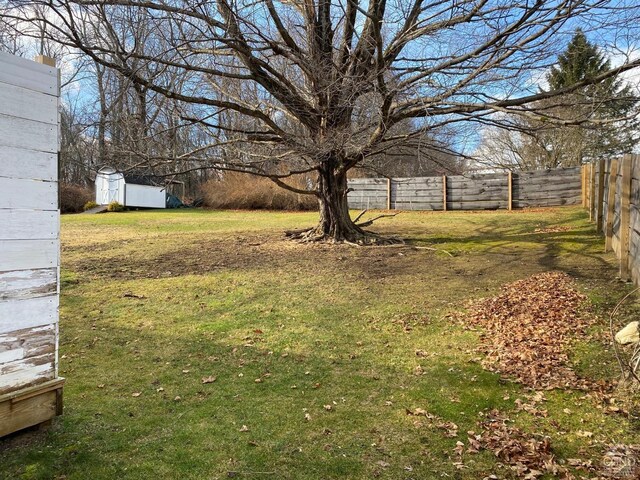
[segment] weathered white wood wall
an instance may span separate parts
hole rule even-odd
[[[57,169],[57,154],[59,150],[59,76],[56,68],[9,55],[0,52],[0,395],[55,379],[57,374],[58,316],[59,288],[59,226]]]
[[[446,205],[446,210],[476,210],[568,205],[579,204],[581,200],[581,174],[580,167],[526,172],[512,172],[510,183],[508,173],[471,174],[467,175],[385,179],[387,178],[362,178],[349,180],[350,191],[348,195],[350,208],[414,210],[444,210]]]

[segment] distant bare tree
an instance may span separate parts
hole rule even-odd
[[[379,243],[387,241],[355,225],[349,215],[347,200],[347,172],[371,158],[443,128],[474,122],[482,124],[500,123],[504,113],[546,117],[548,122],[565,122],[546,111],[537,111],[536,105],[569,94],[584,86],[640,66],[640,60],[631,61],[576,84],[543,92],[526,86],[532,72],[549,66],[579,21],[585,30],[633,35],[639,13],[631,0],[393,0],[250,0],[199,2],[191,0],[39,0],[10,2],[20,10],[16,15],[37,20],[32,13],[34,4],[47,9],[48,33],[62,44],[78,48],[97,63],[117,72],[138,88],[174,101],[178,112],[186,105],[193,107],[180,119],[183,126],[199,125],[208,134],[209,142],[177,156],[149,152],[141,145],[139,155],[150,165],[201,160],[222,169],[237,170],[268,177],[283,188],[318,197],[320,217],[317,227],[291,235],[297,239]],[[294,187],[288,178],[307,173],[315,173],[318,179],[309,191]],[[187,80],[171,83],[160,73],[170,69],[183,72]],[[145,39],[136,38],[131,19],[144,18]],[[395,127],[410,120],[411,131],[400,131]]]
[[[13,18],[2,16],[2,2],[0,2],[0,51],[16,55],[20,55],[23,49],[23,45],[21,43],[21,35],[17,28],[17,21]]]
[[[577,125],[567,126],[552,125],[537,119],[527,119],[516,117],[511,119],[508,129],[503,126],[491,126],[481,131],[481,144],[479,148],[474,154],[474,167],[508,170],[533,170],[563,168],[577,166],[582,163],[582,140],[588,131],[586,127]]]
[[[637,87],[614,75],[600,82],[585,86],[559,99],[542,100],[535,106],[538,112],[545,112],[546,116],[538,118],[513,116],[508,119],[508,128],[492,127],[483,131],[483,141],[478,157],[478,164],[505,169],[542,169],[579,166],[584,162],[630,153],[640,137],[640,92]],[[549,87],[557,89],[574,84],[588,77],[595,77],[611,69],[611,61],[596,45],[588,41],[584,33],[578,28],[566,50],[558,57],[558,64],[551,67],[546,76]],[[547,117],[555,118],[558,122],[547,122]]]

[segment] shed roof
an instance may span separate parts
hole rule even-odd
[[[141,185],[152,186],[163,186],[160,182],[155,179],[156,177],[150,175],[132,174],[124,174],[125,183]]]
[[[115,174],[121,175],[124,179],[125,183],[137,185],[152,186],[163,187],[172,184],[183,184],[184,182],[172,179],[170,179],[163,175],[157,175],[132,171],[133,172],[121,172],[110,166],[104,166],[98,170],[98,174],[112,175]]]

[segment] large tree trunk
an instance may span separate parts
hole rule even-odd
[[[346,172],[337,172],[329,164],[328,168],[322,168],[319,173],[318,184],[319,198],[318,196],[320,218],[318,224],[314,230],[314,235],[339,242],[344,241],[356,242],[365,237],[365,232],[354,223],[350,217],[347,198],[347,181]]]
[[[318,181],[319,223],[310,230],[288,232],[287,235],[295,239],[308,242],[319,241],[338,243],[344,242],[362,245],[379,245],[403,242],[396,238],[386,238],[365,230],[350,218],[347,196],[348,190],[346,170],[336,167],[337,162],[325,161],[319,169]],[[362,223],[369,225],[371,221]]]

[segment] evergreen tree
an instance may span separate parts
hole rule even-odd
[[[578,29],[568,46],[566,51],[558,57],[558,65],[553,67],[547,75],[547,80],[551,89],[559,89],[565,87],[571,86],[581,81],[594,78],[610,69],[610,61],[605,59],[598,47],[590,43],[582,31]]]
[[[560,159],[560,163],[565,166],[578,164],[583,161],[609,157],[630,152],[638,139],[638,94],[619,77],[614,76],[598,83],[592,84],[564,97],[559,105],[549,106],[550,115],[564,120],[584,122],[578,125],[557,128],[539,127],[535,143],[555,157]],[[569,87],[585,80],[589,81],[611,69],[611,63],[595,44],[590,42],[582,31],[578,29],[564,53],[559,56],[557,66],[552,67],[547,75],[548,87],[553,90]]]

